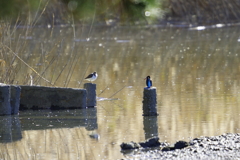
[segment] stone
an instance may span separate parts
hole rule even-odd
[[[150,138],[145,141],[146,142],[141,142],[139,143],[141,147],[145,148],[148,147],[156,147],[160,146],[159,138],[157,137],[152,137],[154,138]]]
[[[130,142],[128,143],[122,143],[120,146],[122,150],[136,149],[140,148],[140,145],[138,143],[134,142]]]
[[[181,149],[186,147],[189,146],[189,142],[183,141],[179,141],[175,143],[174,148],[177,149]]]
[[[167,147],[163,147],[162,150],[163,151],[172,151],[176,148],[169,146],[165,146]]]

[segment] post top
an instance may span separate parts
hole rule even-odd
[[[84,83],[84,85],[97,85],[94,83]]]
[[[156,90],[156,87],[152,87],[148,88],[149,87],[144,87],[144,90]]]

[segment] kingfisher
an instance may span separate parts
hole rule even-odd
[[[96,80],[98,76],[96,71],[88,75],[85,79],[89,81],[91,81],[91,82]]]
[[[149,88],[152,86],[152,79],[151,81],[150,76],[148,76],[144,79],[146,79],[146,83],[148,89]]]

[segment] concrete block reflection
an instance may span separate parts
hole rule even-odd
[[[54,110],[32,110],[22,111],[20,115],[18,116],[0,116],[0,143],[8,143],[16,141],[22,139],[22,135],[21,131],[30,130],[42,130],[60,128],[68,128],[81,127],[85,127],[86,129],[87,130],[92,132],[98,128],[97,119],[97,108],[88,108],[86,109],[61,110],[52,111]],[[20,122],[21,119],[21,124]]]

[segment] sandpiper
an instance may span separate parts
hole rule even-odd
[[[94,82],[97,78],[98,77],[97,72],[92,72],[94,73],[89,74],[85,79],[92,82],[93,80]]]
[[[144,79],[146,79],[146,84],[149,89],[152,85],[152,79],[151,81],[150,76],[148,76]]]

